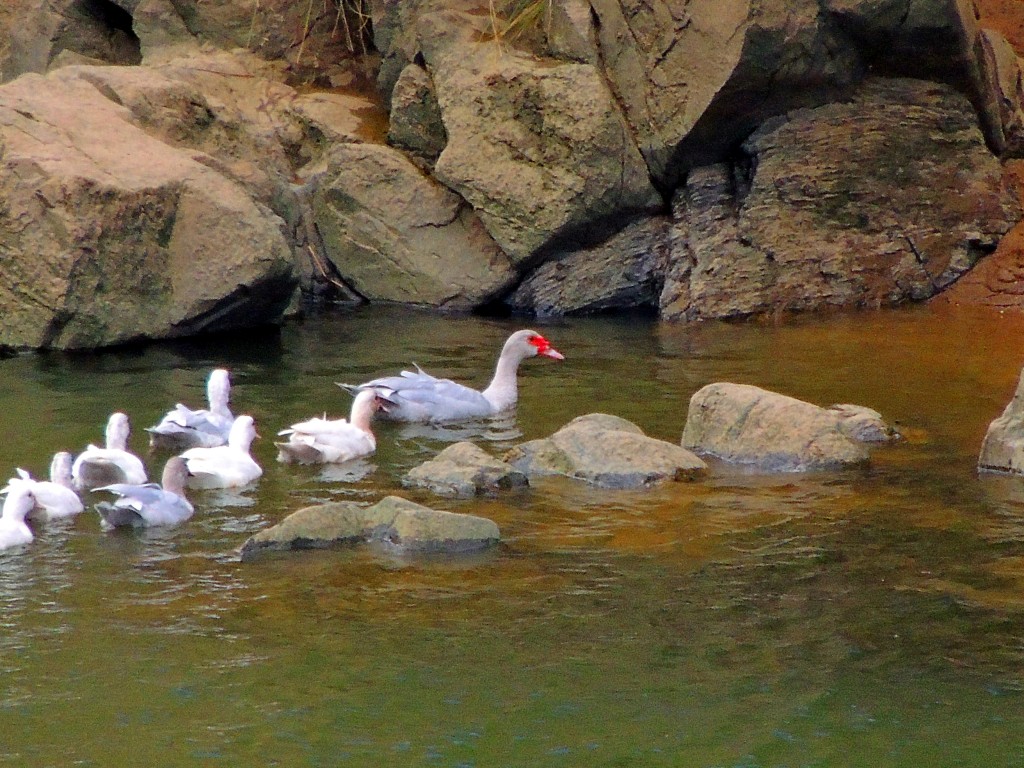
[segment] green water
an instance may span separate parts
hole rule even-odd
[[[486,515],[500,524],[504,544],[491,554],[467,560],[397,560],[362,551],[302,552],[241,564],[236,550],[248,536],[309,503],[333,498],[371,502],[401,489],[400,475],[463,433],[382,424],[377,455],[360,465],[329,469],[276,465],[271,437],[290,422],[316,414],[345,415],[350,400],[333,382],[360,380],[416,362],[433,372],[484,385],[503,339],[519,323],[375,309],[290,324],[280,332],[85,356],[27,356],[1,361],[0,474],[23,466],[42,476],[53,452],[100,441],[108,412],[124,409],[134,424],[133,448],[145,454],[144,428],[179,400],[198,406],[210,367],[232,369],[234,408],[254,415],[262,436],[254,452],[267,471],[255,490],[195,493],[197,515],[183,526],[160,531],[103,533],[93,511],[69,523],[38,526],[32,546],[0,554],[0,765],[541,766],[1024,766],[1024,480],[976,476],[974,465],[984,430],[1011,397],[1024,359],[1024,320],[983,313],[940,314],[924,309],[799,320],[781,324],[666,326],[647,320],[570,320],[540,327],[567,360],[529,360],[521,369],[518,419],[478,436],[495,453],[523,439],[545,436],[578,414],[601,411],[629,418],[653,436],[678,441],[691,393],[712,380],[753,383],[818,403],[851,402],[874,407],[905,430],[907,441],[874,450],[871,467],[851,472],[767,477],[719,469],[708,481],[639,492],[607,492],[555,478],[498,499],[452,502],[410,495],[437,507]]]

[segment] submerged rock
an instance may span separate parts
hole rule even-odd
[[[250,537],[241,548],[242,561],[252,560],[259,552],[319,548],[364,544],[377,545],[398,553],[464,553],[477,551],[495,545],[500,539],[499,529],[493,521],[476,516],[430,509],[400,497],[389,496],[369,507],[350,502],[331,503],[303,508],[290,515],[276,525]]]
[[[711,455],[732,463],[750,465],[766,471],[791,472],[839,468],[863,463],[868,460],[868,452],[862,443],[894,439],[897,432],[883,422],[878,413],[859,406],[839,405],[828,409],[754,386],[728,383],[716,383],[705,386],[692,396],[682,439],[683,445],[700,453]]]
[[[501,490],[526,487],[529,483],[525,474],[505,462],[491,456],[471,442],[463,441],[447,447],[434,458],[409,471],[402,480],[404,486],[425,488],[440,495],[463,497],[496,493]]]
[[[1022,371],[1015,394],[1000,416],[991,422],[983,440],[978,462],[978,470],[983,471],[995,471],[1016,474],[1024,474],[1024,369]]]
[[[674,480],[692,480],[706,473],[706,464],[690,451],[671,443],[646,436],[640,428],[627,420],[608,414],[594,413],[578,417],[547,438],[527,442],[506,453],[505,460],[530,476],[558,474],[585,481],[601,487],[618,489],[646,487]]]

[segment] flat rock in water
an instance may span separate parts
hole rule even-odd
[[[1007,472],[1014,474],[1024,474],[1024,369],[1022,371],[1015,394],[1004,410],[1003,414],[991,422],[982,444],[978,462],[978,470],[983,471]]]
[[[646,436],[640,428],[631,422],[613,415],[596,413],[578,417],[547,438],[527,442],[509,451],[505,457],[506,461],[529,475],[543,475],[560,474],[607,488],[633,488],[646,487],[673,480],[691,480],[706,473],[706,464],[690,451],[675,444]]]
[[[246,541],[241,550],[242,561],[248,561],[264,550],[276,551],[320,548],[364,544],[382,545],[395,552],[425,554],[475,552],[494,545],[501,539],[499,529],[493,521],[476,516],[431,509],[400,497],[390,496],[369,507],[350,502],[331,503],[303,508],[290,515],[278,524],[256,534]]]
[[[714,383],[706,386],[692,396],[682,439],[683,445],[698,452],[715,456],[728,462],[751,465],[763,470],[789,472],[839,468],[866,462],[869,456],[863,443],[895,439],[897,433],[883,421],[877,412],[859,406],[839,405],[828,409],[754,386],[728,383]]]
[[[477,495],[494,494],[498,491],[529,486],[525,473],[507,463],[491,456],[471,442],[463,441],[447,447],[434,458],[409,471],[402,480],[404,486],[424,488],[442,496],[469,497]]]

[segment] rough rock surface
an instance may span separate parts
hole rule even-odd
[[[691,480],[704,475],[707,465],[691,452],[677,445],[646,436],[634,423],[613,415],[595,413],[578,417],[547,438],[527,442],[510,450],[505,457],[506,461],[530,476],[558,474],[585,481],[601,487],[618,489],[647,487],[674,480]]]
[[[662,288],[662,278],[668,253],[668,221],[666,217],[652,216],[629,225],[600,245],[568,252],[541,265],[522,282],[506,302],[515,310],[540,315],[566,315],[638,308],[657,309]]]
[[[339,144],[332,149],[319,168],[310,174],[315,177],[314,211],[330,260],[358,293],[371,300],[386,300],[456,309],[470,309],[497,294],[514,280],[515,275],[507,258],[490,238],[475,214],[461,198],[428,177],[403,154],[386,146],[366,144]]]
[[[518,266],[560,241],[606,223],[610,218],[659,209],[664,204],[650,182],[646,166],[604,80],[592,65],[538,60],[509,51],[498,58],[493,45],[470,43],[428,57],[448,141],[435,166],[436,177],[464,197],[475,209],[492,237]]]
[[[750,385],[715,383],[703,387],[691,397],[681,444],[699,453],[714,456],[728,462],[748,465],[770,472],[794,472],[837,468],[864,463],[868,460],[868,453],[861,441],[866,439],[873,442],[883,435],[892,440],[896,433],[871,415],[875,412],[855,406],[846,405],[828,409]]]
[[[124,0],[5,0],[12,17],[9,46],[0,48],[0,81],[28,72],[44,73],[68,57],[122,65],[154,62],[211,47],[226,50],[245,48],[266,60],[278,61],[284,75],[294,82],[318,81],[325,85],[340,86],[363,82],[370,74],[355,55],[372,49],[367,24],[352,13],[340,14],[336,3],[296,3],[291,0]],[[5,17],[0,12],[0,40],[6,37]]]
[[[499,491],[526,487],[529,483],[525,474],[507,463],[493,457],[471,442],[463,441],[448,446],[435,457],[409,471],[401,480],[406,487],[425,488],[439,495],[455,497],[466,497],[495,494]]]
[[[420,65],[412,64],[404,69],[392,93],[391,104],[391,119],[389,123],[388,138],[389,143],[409,153],[431,167],[446,145],[447,136],[431,78],[428,72]]]
[[[1024,158],[1024,65],[1008,41],[1001,35],[990,30],[982,30],[979,37],[979,46],[994,103],[994,116],[992,128],[994,149],[1004,157]]]
[[[1015,394],[1000,416],[991,422],[982,443],[978,463],[979,470],[1005,472],[1016,474],[1024,474],[1024,371],[1022,371]]]
[[[241,547],[242,560],[252,560],[261,552],[269,550],[292,550],[363,544],[376,545],[396,553],[464,553],[478,551],[494,545],[500,540],[500,531],[494,521],[471,515],[434,510],[399,497],[390,496],[369,507],[349,502],[331,503],[303,508],[290,515],[279,523],[252,536]]]
[[[765,124],[745,143],[751,157],[749,167],[722,165],[695,170],[675,204],[677,250],[673,254],[660,303],[665,318],[730,317],[785,309],[808,310],[832,306],[876,306],[929,297],[958,278],[995,245],[1021,214],[1003,183],[1000,165],[984,145],[971,104],[951,88],[922,80],[870,80],[853,101],[796,112]]]
[[[967,305],[985,305],[1001,310],[1024,311],[1024,223],[1019,223],[1001,240],[995,253],[984,259],[972,270],[947,290],[932,299],[931,304],[948,306]]]
[[[859,76],[857,56],[830,25],[822,24],[818,0],[700,0],[690,3],[631,0],[596,0],[591,3],[598,20],[601,55],[608,76],[636,135],[653,177],[664,187],[673,187],[691,166],[713,162],[766,118],[800,106],[814,105],[840,93]]]
[[[251,198],[242,187],[203,164],[192,153],[157,140],[138,127],[129,109],[106,97],[89,82],[57,73],[53,77],[28,75],[0,88],[0,268],[0,309],[4,317],[0,345],[17,348],[90,348],[142,339],[180,336],[278,321],[292,297],[296,283],[290,249],[282,231],[283,222]]]

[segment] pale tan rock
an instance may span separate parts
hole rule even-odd
[[[1004,410],[1002,414],[991,422],[982,443],[978,463],[978,470],[1005,472],[1013,474],[1024,474],[1024,370],[1022,372],[1015,394]]]
[[[469,42],[427,57],[449,141],[435,164],[435,177],[468,200],[493,238],[518,266],[558,240],[609,218],[659,209],[663,202],[651,184],[645,164],[605,82],[593,65],[539,60],[509,50],[497,56],[493,45]]]
[[[365,144],[338,144],[331,150],[315,173],[314,212],[331,261],[359,294],[371,300],[403,302],[452,309],[470,309],[505,289],[516,277],[507,258],[491,239],[472,210],[459,197],[427,176],[399,151],[385,146]]]
[[[478,516],[431,509],[400,497],[389,496],[369,507],[349,502],[332,503],[307,507],[294,512],[279,523],[252,536],[241,547],[242,561],[254,560],[261,552],[337,547],[369,544],[398,554],[466,553],[479,551],[497,544],[500,539],[499,527],[492,521]]]
[[[493,457],[471,442],[463,441],[448,446],[432,459],[410,470],[402,479],[403,486],[424,488],[443,496],[471,497],[476,495],[495,494],[500,491],[525,487],[529,485],[526,475],[506,462]]]
[[[708,465],[689,450],[668,442],[649,437],[632,422],[610,414],[593,413],[576,418],[547,438],[527,442],[512,449],[504,456],[505,461],[531,476],[558,474],[587,482],[600,487],[621,489],[651,487],[665,482],[696,479],[705,474]]]
[[[698,453],[716,457],[727,462],[753,466],[768,472],[797,472],[838,468],[865,463],[869,457],[862,440],[874,440],[877,432],[895,435],[883,426],[868,430],[863,429],[865,419],[876,423],[868,409],[846,405],[828,409],[754,386],[729,383],[714,383],[703,387],[692,396],[682,437],[682,445]]]
[[[75,67],[59,70],[49,77],[28,74],[0,88],[0,143],[4,148],[0,172],[0,196],[6,202],[0,214],[0,310],[6,319],[0,330],[0,345],[18,348],[89,348],[151,338],[167,338],[278,321],[291,299],[296,284],[291,255],[278,218],[252,200],[244,188],[194,159],[192,152],[170,146],[139,129],[129,109],[111,100],[84,79],[68,75]]]

